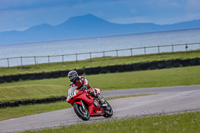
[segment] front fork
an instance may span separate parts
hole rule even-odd
[[[82,100],[80,100],[82,105],[82,107],[85,111],[86,109],[86,108]]]

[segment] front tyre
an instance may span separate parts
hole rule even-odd
[[[104,115],[102,115],[106,118],[110,118],[113,114],[113,112],[112,108],[108,102],[106,100],[107,106],[107,107],[103,109],[104,111]]]
[[[81,105],[77,104],[76,103],[73,107],[75,112],[78,116],[80,119],[81,117],[81,119],[86,121],[90,119],[90,115],[89,112],[87,108],[83,109],[83,107]]]

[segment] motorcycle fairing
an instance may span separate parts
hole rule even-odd
[[[88,94],[83,91],[75,90],[77,89],[73,88],[69,91],[68,92],[67,102],[71,103],[72,105],[77,104],[81,105],[82,107],[82,102],[80,101],[81,99],[84,103],[86,107],[87,105],[90,115],[92,116],[99,115],[103,115],[104,113],[104,111],[101,107],[100,109],[99,104],[96,100],[93,101],[92,99],[94,98],[90,95],[86,95]],[[94,101],[99,105],[97,106],[94,106],[93,104]],[[98,91],[96,92],[100,94],[100,90],[95,88]],[[75,97],[77,98],[74,98]]]

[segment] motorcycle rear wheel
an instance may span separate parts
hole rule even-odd
[[[81,118],[81,119],[86,121],[90,119],[90,115],[88,110],[89,109],[85,108],[85,111],[82,106],[78,104],[76,104],[72,107],[74,107],[74,110],[78,117]]]
[[[103,109],[105,114],[103,115],[105,118],[109,118],[113,115],[113,111],[112,108],[108,102],[106,100],[107,105],[106,109]]]

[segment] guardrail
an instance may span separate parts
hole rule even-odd
[[[115,57],[126,56],[141,55],[157,53],[170,52],[184,51],[188,51],[193,50],[200,49],[200,43],[188,43],[186,44],[180,44],[166,45],[152,46],[146,47],[142,47],[123,49],[113,50],[105,51],[91,52],[83,53],[67,54],[61,55],[41,56],[26,56],[7,58],[0,58],[0,67],[23,66],[26,65],[35,65],[44,63],[61,62],[72,61],[76,61],[88,59],[89,59],[91,62],[93,58],[110,56]]]

